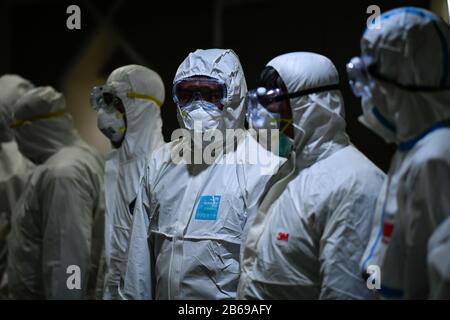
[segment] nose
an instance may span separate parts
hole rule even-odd
[[[198,100],[202,100],[202,96],[201,96],[200,92],[194,92],[193,97],[192,101],[193,100],[194,101]]]

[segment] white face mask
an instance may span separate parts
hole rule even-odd
[[[201,131],[203,132],[209,130],[216,129],[220,130],[223,129],[224,125],[222,114],[222,111],[215,105],[211,103],[207,102],[203,100],[195,100],[188,105],[182,108],[178,107],[183,123],[182,125],[189,130]]]
[[[372,131],[383,138],[387,143],[397,143],[398,141],[396,136],[395,127],[389,123],[389,120],[385,119],[378,110],[374,104],[372,99],[369,95],[368,97],[363,96],[361,102],[363,113],[358,119],[360,122]]]
[[[97,124],[99,129],[111,142],[116,143],[120,143],[125,135],[126,127],[123,114],[119,112],[107,112],[101,108],[98,112]]]

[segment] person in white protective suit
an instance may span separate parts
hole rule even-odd
[[[443,299],[450,300],[450,222],[450,217],[448,217],[434,232],[431,237],[428,244],[427,263],[430,290],[429,299]]]
[[[120,282],[123,277],[126,264],[126,256],[132,223],[133,206],[147,159],[153,151],[164,143],[162,132],[162,122],[159,109],[164,101],[165,94],[163,82],[157,73],[145,67],[137,65],[127,65],[114,70],[108,78],[106,84],[100,87],[94,87],[91,94],[91,105],[98,113],[98,127],[111,141],[113,148],[106,159],[105,170],[105,247],[106,271],[103,299],[119,299],[118,289]]]
[[[350,83],[356,96],[361,97],[363,113],[361,120],[366,126],[390,143],[395,143],[398,147],[391,163],[386,182],[381,190],[375,214],[371,238],[361,262],[363,274],[373,267],[380,268],[381,287],[379,292],[386,298],[426,299],[429,295],[429,288],[426,263],[427,245],[429,238],[438,225],[450,214],[450,145],[450,66],[450,28],[441,18],[423,9],[408,7],[389,11],[381,15],[381,29],[366,29],[361,40],[361,56],[354,58],[346,65]]]
[[[8,123],[12,119],[14,103],[25,93],[34,87],[32,83],[25,79],[17,75],[4,75],[0,77],[0,290],[3,292],[6,287],[7,277],[5,273],[7,265],[7,237],[10,227],[10,220],[12,209],[23,190],[28,176],[34,167],[33,163],[22,155],[19,151]]]
[[[318,54],[306,52],[294,52],[281,55],[270,61],[262,72],[258,90],[249,92],[249,124],[275,123],[277,118],[282,120],[280,128],[291,147],[282,149],[289,150],[288,159],[272,179],[259,203],[257,215],[249,231],[241,263],[241,276],[238,289],[238,299],[366,299],[372,296],[359,274],[359,262],[368,241],[369,228],[378,192],[385,175],[369,160],[351,144],[345,131],[344,104],[339,88],[339,77],[336,68],[328,58]],[[256,102],[251,98],[256,91]]]
[[[247,89],[243,71],[237,55],[231,50],[209,49],[192,52],[179,66],[174,80],[173,97],[177,105],[179,123],[189,135],[177,139],[157,150],[148,165],[135,209],[134,219],[141,219],[141,223],[133,222],[132,234],[139,230],[139,235],[148,228],[150,251],[139,251],[139,242],[147,243],[147,235],[134,237],[130,245],[130,251],[135,253],[129,258],[124,286],[125,298],[147,299],[235,299],[239,275],[239,262],[240,248],[245,234],[246,222],[250,217],[257,200],[270,176],[279,166],[283,160],[261,147],[244,127],[244,99]],[[225,143],[225,148],[217,148],[211,164],[207,160],[191,163],[190,158],[198,149],[206,151],[210,144],[196,141],[195,134],[224,133],[230,128],[234,137],[231,141],[236,143]],[[214,142],[221,147],[225,141],[216,134]],[[246,158],[250,154],[258,154],[257,161],[253,162]],[[182,159],[177,159],[174,155],[179,155],[181,145]]]
[[[72,117],[66,111],[64,96],[50,87],[38,87],[29,91],[16,102],[14,120],[11,126],[20,151],[37,165],[29,179],[27,185],[13,211],[11,222],[11,230],[8,241],[8,276],[9,296],[13,299],[81,299],[94,298],[100,254],[103,243],[104,204],[103,196],[103,160],[97,151],[82,141],[73,125]]]

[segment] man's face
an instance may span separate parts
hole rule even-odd
[[[268,111],[274,113],[280,113],[280,132],[284,133],[289,137],[293,139],[294,137],[293,133],[292,118],[292,113],[289,99],[284,99],[280,101],[275,101],[265,106]],[[287,94],[286,90],[281,89],[281,94]]]

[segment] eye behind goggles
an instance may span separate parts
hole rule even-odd
[[[186,106],[194,100],[203,100],[211,103],[221,108],[224,104],[227,97],[227,89],[225,83],[213,78],[203,78],[191,77],[189,78],[182,79],[174,83],[173,88],[173,101],[182,108]]]

